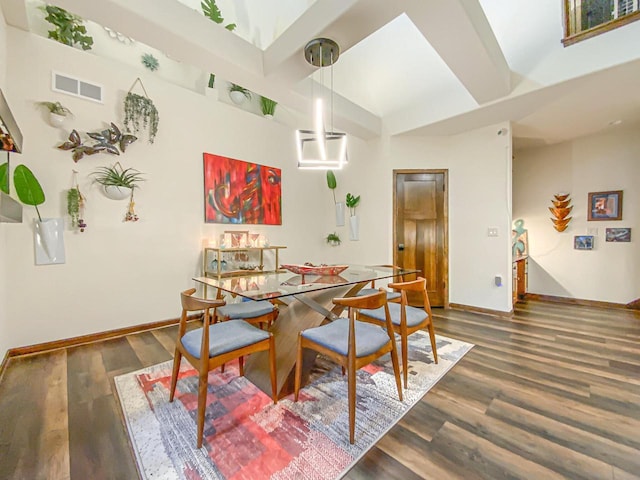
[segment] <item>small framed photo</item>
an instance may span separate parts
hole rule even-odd
[[[574,236],[574,249],[583,250],[592,250],[594,243],[594,236],[590,235],[581,235],[577,236]]]
[[[606,242],[631,242],[631,228],[606,228],[605,232]]]
[[[588,209],[588,221],[616,220],[622,220],[622,207],[623,191],[608,191],[606,192],[590,192],[588,195],[589,208]]]

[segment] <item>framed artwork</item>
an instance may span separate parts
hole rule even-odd
[[[212,154],[203,153],[204,171],[204,207],[205,223],[282,225],[281,207],[281,169],[275,168]]]
[[[608,220],[622,220],[622,207],[623,191],[609,191],[607,192],[592,192],[588,194],[588,200],[589,204],[588,213],[588,221]]]
[[[524,227],[524,219],[519,219],[514,222],[515,227],[512,231],[512,255],[514,260],[520,259],[528,256],[528,231]]]
[[[606,228],[605,233],[606,242],[631,242],[631,228]]]
[[[578,236],[574,236],[574,249],[583,250],[592,250],[594,242],[594,236],[588,235],[582,235]]]

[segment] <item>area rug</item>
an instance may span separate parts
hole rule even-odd
[[[433,363],[428,336],[421,331],[409,336],[409,387],[403,391],[404,401],[399,402],[389,354],[359,371],[356,385],[357,401],[355,445],[349,443],[349,421],[347,401],[347,380],[339,368],[325,360],[326,370],[312,372],[311,382],[301,390],[298,403],[293,401],[293,395],[287,396],[274,405],[271,398],[243,377],[238,377],[238,363],[227,364],[224,374],[219,369],[210,372],[203,445],[202,449],[196,449],[197,372],[183,359],[174,402],[168,402],[172,361],[148,367],[142,370],[116,377],[115,383],[140,474],[144,479],[275,479],[339,479],[441,378],[471,349],[474,345],[437,335],[438,364]]]

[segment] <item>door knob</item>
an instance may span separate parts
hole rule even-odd
[[[398,244],[398,251],[404,251],[405,246],[403,245],[405,244],[400,243],[402,244]]]

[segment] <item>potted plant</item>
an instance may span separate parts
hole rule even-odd
[[[238,105],[242,104],[246,100],[251,100],[252,96],[251,91],[237,84],[231,83],[229,87],[229,94],[231,99],[234,103]]]
[[[328,234],[325,239],[328,244],[332,246],[336,246],[340,245],[341,241],[340,237],[338,236],[336,232],[335,232]]]
[[[119,162],[115,162],[117,163],[110,167],[100,167],[95,171],[90,174],[94,176],[94,181],[102,185],[105,194],[109,199],[119,200],[130,197],[134,189],[137,188],[139,182],[143,181],[142,173],[132,168],[123,169]]]
[[[356,214],[356,208],[360,201],[360,194],[356,197],[349,193],[347,193],[346,198],[346,204],[350,211],[350,240],[359,240],[359,219]]]
[[[273,100],[263,96],[260,97],[261,108],[263,115],[267,118],[273,118],[277,104],[277,102]]]
[[[335,208],[336,220],[336,226],[344,226],[345,208],[345,203],[336,201],[335,190],[337,187],[337,181],[334,172],[331,170],[327,170],[326,175],[327,184],[329,189],[331,189],[333,195]]]
[[[149,130],[148,140],[150,144],[153,144],[158,129],[159,115],[157,110],[153,102],[150,98],[130,92],[128,92],[125,98],[124,105],[124,110],[125,114],[124,125],[126,130],[137,134],[141,128]]]
[[[48,31],[48,37],[66,45],[73,46],[78,46],[85,50],[89,50],[93,44],[93,38],[87,34],[86,28],[83,24],[82,18],[63,9],[52,5],[45,5],[40,7],[46,14],[45,20],[53,25],[56,29]]]
[[[43,101],[37,103],[42,106],[43,106],[49,110],[49,121],[52,126],[57,127],[61,126],[64,122],[67,116],[73,116],[72,112],[68,108],[64,106],[59,102],[53,102]]]

